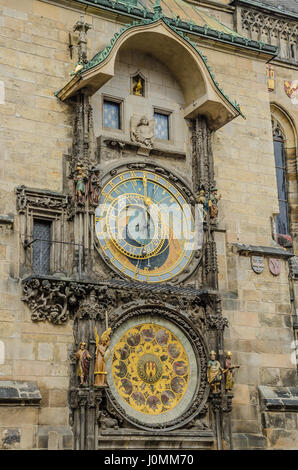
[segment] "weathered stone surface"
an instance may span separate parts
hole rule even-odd
[[[5,429],[2,429],[0,444],[0,449],[5,450],[9,450],[20,449],[21,435],[20,429],[14,428],[9,428]]]
[[[298,411],[298,387],[275,387],[259,386],[259,390],[261,403],[265,409],[270,410],[281,410]]]

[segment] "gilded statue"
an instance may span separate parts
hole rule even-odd
[[[232,365],[232,353],[229,351],[227,351],[225,360],[224,365],[224,371],[223,371],[225,378],[225,390],[227,391],[231,391],[234,385],[234,370],[241,367],[238,365]]]
[[[80,348],[76,353],[75,358],[77,362],[78,360],[78,365],[77,374],[80,380],[80,385],[87,385],[88,383],[88,378],[89,368],[91,357],[91,356],[86,348],[86,343],[84,342],[80,342]]]
[[[136,83],[133,88],[133,94],[139,96],[143,96],[143,89],[142,80],[140,76],[136,77]]]
[[[154,136],[154,129],[155,121],[154,119],[149,121],[147,117],[143,116],[139,118],[135,116],[132,116],[131,121],[131,141],[138,143],[147,148],[152,148]]]
[[[96,386],[107,386],[106,377],[107,373],[105,360],[107,360],[108,352],[108,348],[110,344],[110,340],[111,328],[108,328],[102,335],[100,340],[95,327],[96,345],[96,358],[94,372],[95,377],[94,384]]]
[[[207,379],[210,385],[211,389],[213,393],[218,393],[219,391],[220,385],[222,378],[222,369],[220,363],[216,358],[216,352],[212,350],[210,353],[210,358],[208,362],[207,373]]]

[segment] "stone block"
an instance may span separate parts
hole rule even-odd
[[[259,425],[258,421],[252,420],[233,420],[232,418],[232,432],[235,433],[261,433],[260,425]]]
[[[14,364],[15,368],[14,371],[15,375],[20,377],[31,376],[35,376],[40,377],[47,376],[51,375],[52,366],[51,363],[44,361],[26,361],[16,360]]]
[[[269,448],[275,449],[286,450],[297,450],[298,446],[298,431],[290,431],[279,429],[268,429],[266,433],[269,443]]]
[[[234,387],[234,394],[233,403],[244,404],[249,404],[250,402],[249,388],[248,385],[240,384],[236,383]]]
[[[276,385],[282,385],[286,387],[290,387],[297,383],[297,373],[295,368],[289,369],[282,369],[284,368],[280,369],[280,373],[281,381],[282,383]]]
[[[16,427],[20,428],[25,423],[29,423],[33,425],[37,424],[38,416],[38,408],[29,407],[0,407],[0,420],[1,426],[12,427]]]
[[[53,360],[53,353],[54,347],[53,349],[53,344],[45,343],[39,343],[38,346],[38,360],[45,361],[49,361]]]
[[[247,420],[257,420],[257,408],[258,407],[247,404],[236,404],[236,402],[233,406],[232,415],[232,419]]]
[[[282,385],[281,374],[281,370],[278,368],[265,367],[267,368],[260,368],[260,383],[264,385],[277,386],[278,386]]]
[[[65,390],[50,390],[49,393],[49,403],[51,407],[66,407],[68,406],[67,395],[67,391]]]
[[[267,428],[272,428],[285,429],[286,426],[285,413],[281,412],[271,412],[273,413],[268,412],[264,412],[263,414],[262,412],[262,424],[265,430]]]
[[[21,441],[20,448],[26,450],[31,450],[35,448],[36,448],[35,433],[36,426],[34,425],[28,425],[23,423],[22,425],[21,432]]]
[[[66,425],[68,424],[68,420],[69,412],[68,408],[54,407],[50,408],[42,408],[40,411],[38,421],[39,425],[46,425],[51,426],[62,425]]]

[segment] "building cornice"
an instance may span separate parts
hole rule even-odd
[[[260,41],[255,41],[244,37],[235,32],[234,34],[230,34],[210,28],[206,25],[200,26],[190,22],[184,21],[178,18],[171,18],[165,17],[169,24],[174,27],[179,31],[198,37],[225,45],[229,45],[235,47],[269,55],[274,58],[277,54],[277,48],[272,45],[266,44]],[[69,8],[77,8],[87,14],[96,14],[100,15],[113,14],[113,18],[121,23],[131,20],[142,20],[147,19],[153,21],[155,13],[145,9],[141,9],[131,4],[125,4],[118,1],[106,0],[73,0],[69,3],[64,0],[42,0],[44,2],[63,6]]]
[[[293,20],[297,21],[297,13],[292,12],[288,10],[280,9],[276,7],[267,5],[257,0],[232,0],[231,5],[238,6],[242,6],[241,5],[252,8],[260,10],[265,12],[268,14],[277,15],[283,17],[291,18]]]

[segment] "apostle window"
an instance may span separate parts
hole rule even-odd
[[[103,104],[103,127],[113,129],[121,129],[121,104],[120,100],[104,99]]]
[[[155,127],[155,138],[163,140],[169,140],[169,117],[170,117],[169,113],[162,112],[157,110],[154,111]]]

